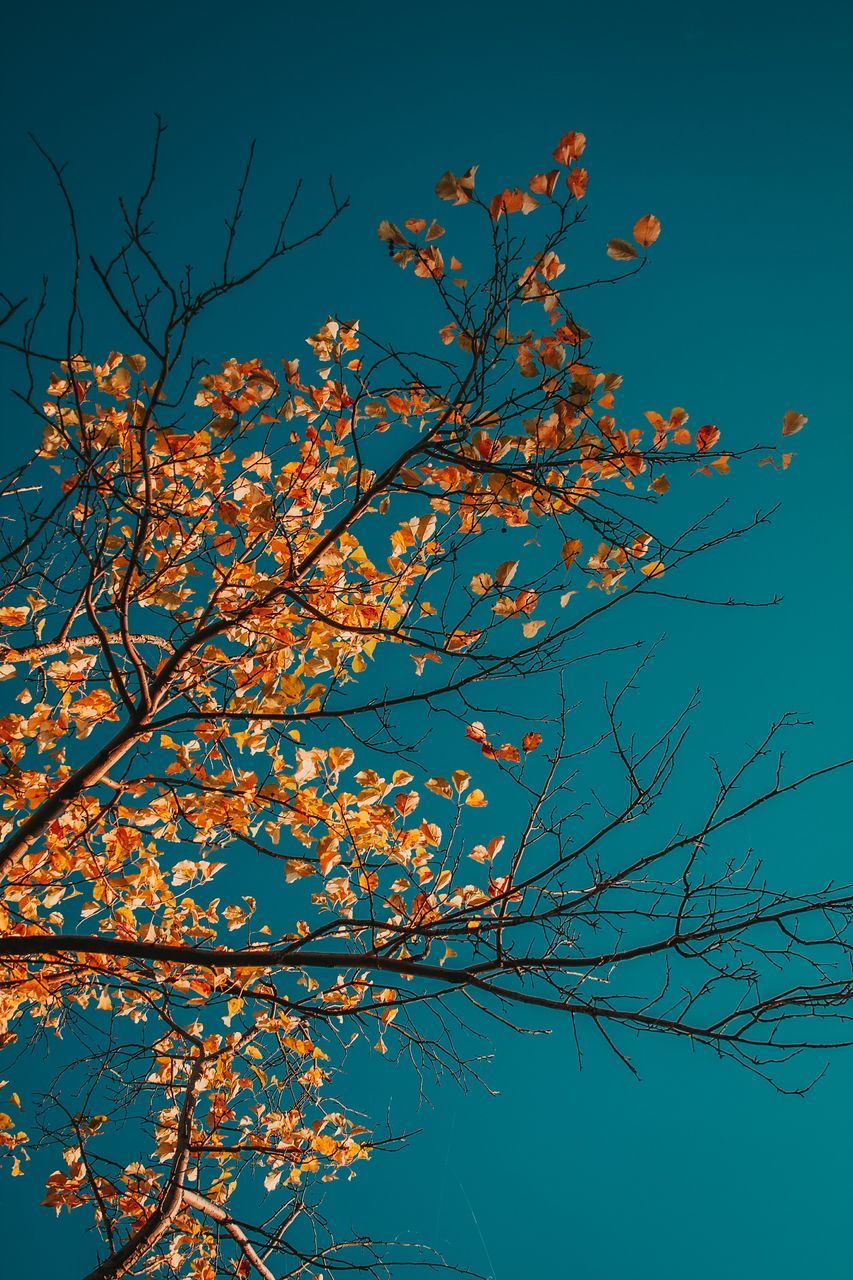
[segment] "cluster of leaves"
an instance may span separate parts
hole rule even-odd
[[[556,168],[481,201],[474,168],[439,179],[437,197],[483,217],[492,268],[474,284],[437,247],[446,231],[431,217],[379,224],[396,263],[431,283],[447,314],[436,356],[419,367],[353,322],[330,318],[308,340],[309,360],[285,359],[278,374],[256,359],[231,360],[178,393],[175,306],[162,340],[153,338],[146,307],[123,313],[148,350],[93,362],[74,350],[59,361],[40,404],[41,444],[27,472],[42,505],[24,506],[5,556],[0,672],[14,701],[0,720],[3,900],[0,904],[0,1033],[4,1047],[34,1033],[100,1025],[127,1087],[135,1080],[152,1147],[112,1160],[110,1107],[70,1116],[63,1166],[48,1177],[48,1205],[93,1210],[110,1252],[96,1275],[169,1272],[210,1280],[217,1271],[223,1221],[234,1245],[236,1275],[266,1272],[227,1206],[258,1178],[290,1224],[312,1180],[330,1179],[368,1156],[374,1139],[325,1092],[346,1054],[348,1024],[375,1046],[444,1055],[423,1032],[418,1009],[464,987],[488,998],[495,973],[545,978],[544,995],[504,986],[498,993],[600,1019],[613,1012],[549,977],[561,933],[534,966],[526,952],[531,930],[563,929],[575,856],[521,876],[521,857],[537,824],[544,794],[562,757],[559,742],[542,751],[544,725],[528,726],[512,741],[469,710],[472,691],[489,681],[559,669],[561,645],[586,619],[564,613],[582,585],[600,593],[591,614],[647,589],[696,550],[663,542],[637,519],[666,495],[674,467],[713,477],[730,469],[716,426],[689,427],[685,409],[616,422],[621,378],[592,364],[590,338],[571,308],[575,288],[558,253],[588,191],[584,135],[569,132],[553,151]],[[445,705],[484,757],[476,779],[459,763],[438,778],[416,752],[384,769],[380,753],[403,756],[393,714]],[[533,799],[521,843],[489,828],[487,770],[497,767]],[[535,250],[514,236],[513,215],[551,212]],[[27,1136],[3,1113],[0,1142],[19,1172]],[[647,214],[633,228],[640,250],[656,243],[661,223]],[[492,554],[494,532],[527,541],[515,560]],[[633,244],[611,239],[607,253],[619,262],[639,258]],[[634,777],[629,820],[668,770],[644,790]],[[783,433],[799,431],[806,418],[788,413]],[[129,247],[141,249],[144,234],[131,221]],[[721,1040],[684,1022],[685,1035]],[[93,1099],[107,1086],[94,1068]],[[281,1246],[281,1224],[266,1242]]]

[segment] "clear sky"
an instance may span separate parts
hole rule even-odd
[[[700,747],[734,755],[786,709],[815,721],[791,747],[795,761],[817,765],[850,753],[850,311],[853,270],[849,8],[825,4],[585,4],[433,3],[426,5],[243,3],[60,6],[49,3],[16,6],[4,22],[3,111],[5,195],[0,208],[6,291],[15,295],[62,261],[63,223],[51,181],[25,135],[31,130],[68,167],[85,234],[97,245],[116,228],[114,194],[137,186],[157,110],[170,124],[162,172],[162,221],[166,243],[179,262],[214,243],[250,137],[259,147],[250,236],[271,225],[293,178],[304,177],[308,211],[330,172],[353,207],[327,240],[247,295],[239,310],[207,321],[212,354],[291,356],[332,310],[389,327],[405,295],[374,237],[379,217],[408,217],[428,206],[438,174],[479,162],[486,187],[512,185],[541,168],[560,134],[578,128],[589,138],[590,222],[602,242],[653,209],[665,226],[649,273],[590,303],[584,321],[597,336],[599,360],[624,374],[630,400],[638,409],[683,405],[736,440],[775,439],[785,409],[808,413],[794,467],[781,478],[750,472],[731,485],[739,503],[785,504],[772,528],[720,556],[703,581],[727,594],[786,595],[778,610],[743,613],[663,609],[645,638],[667,635],[640,714],[655,717],[659,699],[678,701],[701,683]],[[383,1112],[391,1095],[397,1126],[423,1129],[404,1154],[378,1158],[348,1192],[347,1218],[378,1233],[430,1240],[455,1259],[501,1280],[677,1280],[792,1280],[803,1275],[842,1280],[853,1274],[850,1231],[851,1057],[839,1058],[807,1099],[784,1097],[736,1068],[658,1041],[636,1046],[640,1083],[603,1052],[590,1053],[580,1073],[565,1030],[544,1038],[498,1036],[488,1092],[441,1083],[417,1112],[412,1084],[377,1059],[358,1067],[369,1102]],[[749,831],[782,879],[850,879],[849,805],[844,782],[817,787]],[[4,1244],[19,1276],[77,1276],[93,1258],[92,1242],[67,1225],[53,1233],[30,1176],[3,1190]],[[25,429],[13,401],[4,398],[2,434],[12,452]],[[120,342],[95,317],[106,350]]]

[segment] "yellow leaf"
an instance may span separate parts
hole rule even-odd
[[[547,625],[545,620],[532,620],[525,623],[522,628],[525,638],[531,639],[535,637],[541,628]]]
[[[331,748],[329,751],[328,760],[331,767],[335,772],[348,768],[353,762],[355,758],[355,752],[350,748]]]
[[[655,578],[662,576],[665,571],[665,565],[659,560],[654,560],[643,565],[641,571],[645,576]]]

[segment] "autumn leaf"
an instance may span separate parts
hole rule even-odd
[[[795,411],[789,410],[784,415],[782,427],[782,435],[785,436],[796,434],[807,424],[808,418],[804,415]]]
[[[377,234],[380,239],[392,245],[407,246],[409,241],[397,225],[387,220],[383,219],[379,224]]]
[[[715,446],[720,438],[720,432],[714,425],[708,425],[700,427],[696,433],[696,443],[697,449],[701,452],[706,452]]]
[[[473,196],[475,183],[475,177],[478,166],[471,166],[464,174],[458,177],[448,170],[439,180],[435,189],[437,195],[442,199],[453,202],[457,205],[469,202]]]
[[[619,261],[628,261],[637,257],[637,250],[628,242],[622,239],[615,238],[608,241],[607,248],[607,253],[610,258]]]
[[[665,566],[662,561],[658,560],[648,562],[642,566],[641,571],[646,577],[655,578],[662,576],[665,571]]]
[[[530,181],[529,185],[530,191],[537,195],[543,195],[549,198],[552,197],[559,177],[559,170],[553,170],[547,173],[535,175]]]
[[[579,200],[585,196],[587,191],[589,176],[587,170],[583,168],[575,168],[570,171],[567,177],[567,185],[573,196]]]
[[[418,806],[420,797],[417,792],[400,792],[395,798],[395,806],[397,810],[402,817],[410,816]]]
[[[14,628],[26,625],[30,612],[29,608],[25,606],[0,606],[0,626],[10,628]]]
[[[476,721],[466,727],[466,736],[471,739],[479,743],[486,743],[488,740],[485,728],[482,722]]]
[[[424,249],[419,249],[417,256],[418,260],[415,269],[415,275],[424,278],[441,279],[444,273],[444,259],[438,247],[431,246]]]
[[[567,165],[582,155],[586,145],[586,138],[583,133],[572,131],[563,136],[554,151],[553,157],[560,165]]]
[[[633,235],[637,243],[643,247],[649,247],[658,239],[661,229],[661,222],[654,214],[647,214],[639,219],[635,224],[633,230]]]
[[[566,569],[570,569],[576,559],[581,553],[583,549],[583,543],[578,539],[574,538],[564,542],[561,552],[562,559]]]
[[[546,620],[531,620],[523,624],[522,631],[526,639],[533,639],[541,629],[547,625]]]
[[[526,216],[538,207],[538,203],[531,195],[519,188],[505,190],[494,197],[490,206],[491,217],[496,221],[504,214],[521,213]]]
[[[499,565],[495,573],[495,581],[498,587],[503,588],[512,582],[517,572],[519,565],[519,561],[515,560],[513,561],[507,561]]]
[[[482,596],[488,592],[494,584],[494,580],[490,574],[483,572],[473,575],[470,584],[470,588],[473,593],[478,596]]]
[[[355,759],[355,751],[351,748],[333,748],[329,749],[328,758],[329,764],[333,771],[337,773],[350,767],[353,763]]]

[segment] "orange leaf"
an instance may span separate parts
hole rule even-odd
[[[659,560],[649,562],[642,566],[641,572],[647,577],[656,578],[662,576],[665,570],[664,564]]]
[[[567,184],[569,189],[574,197],[579,200],[585,196],[588,184],[589,175],[587,170],[583,168],[571,169],[567,177]]]
[[[417,808],[419,801],[419,797],[418,792],[400,792],[395,798],[395,806],[402,817],[408,816]]]
[[[698,450],[704,452],[709,450],[714,447],[720,438],[720,432],[714,425],[707,425],[700,428],[696,433],[696,445]]]
[[[634,225],[633,234],[636,241],[643,247],[648,247],[658,239],[661,229],[661,222],[654,214],[649,214],[640,218]]]
[[[564,543],[561,553],[564,564],[567,569],[571,567],[577,557],[581,552],[583,548],[582,543],[579,539],[570,539]]]
[[[559,174],[559,170],[554,170],[544,174],[538,174],[531,178],[529,185],[531,191],[535,194],[540,195],[544,195],[550,198],[553,194]]]
[[[579,158],[585,149],[586,139],[584,133],[572,131],[563,136],[554,151],[553,157],[559,164],[568,165],[571,161]]]
[[[525,216],[538,207],[538,202],[530,195],[519,188],[507,189],[495,196],[490,204],[490,212],[493,220],[498,221],[503,214],[509,214],[520,212]]]
[[[784,414],[782,429],[782,436],[789,436],[798,433],[806,425],[808,418],[804,415],[795,411],[789,411]]]

